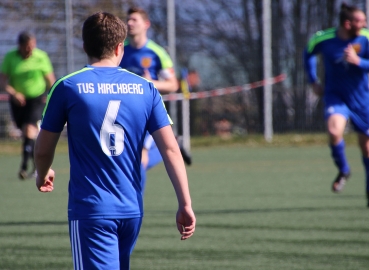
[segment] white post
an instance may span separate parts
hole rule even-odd
[[[65,0],[65,12],[66,16],[65,18],[66,38],[66,44],[67,64],[67,73],[71,73],[75,71],[74,68],[74,56],[73,35],[73,17],[72,4],[72,0]]]
[[[189,153],[190,151],[190,100],[188,99],[184,99],[182,102],[182,116],[183,142],[183,146]]]
[[[272,70],[272,61],[271,56],[272,58],[271,47],[271,0],[263,0],[262,22],[263,28],[262,34],[263,38],[263,72],[264,80],[271,78]],[[272,106],[272,85],[268,82],[264,87],[264,137],[266,141],[271,142],[273,137],[273,129]]]
[[[174,65],[174,70],[176,67],[176,39],[175,34],[176,36],[175,29],[175,4],[174,0],[167,0],[167,19],[168,39],[169,55],[170,55]],[[174,134],[177,135],[178,133],[178,127],[177,123],[178,119],[177,114],[177,102],[175,101],[169,101],[169,114],[172,119],[174,123],[172,127],[173,129]]]

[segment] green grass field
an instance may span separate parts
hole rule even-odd
[[[194,164],[188,168],[194,210],[197,216],[197,228],[194,236],[186,241],[181,241],[175,225],[176,198],[162,164],[149,172],[145,201],[145,216],[140,236],[131,260],[132,269],[156,269],[160,270],[187,269],[197,270],[224,269],[273,269],[352,270],[369,269],[369,211],[366,207],[364,176],[359,150],[356,146],[348,146],[347,153],[352,169],[352,177],[342,194],[333,194],[329,189],[336,172],[329,155],[329,149],[325,145],[281,146],[252,146],[245,144],[205,147],[197,147],[192,150]],[[46,194],[39,193],[33,181],[19,181],[16,177],[20,156],[4,150],[0,157],[1,166],[0,197],[0,269],[72,269],[66,210],[69,167],[66,150],[61,148],[54,162],[54,168],[57,174],[54,193]]]

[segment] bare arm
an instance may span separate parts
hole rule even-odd
[[[5,90],[9,95],[13,97],[16,102],[19,104],[17,105],[23,106],[27,103],[26,102],[24,95],[21,93],[16,91],[8,82],[8,76],[2,73],[0,75],[0,88],[3,92]]]
[[[177,227],[182,235],[181,239],[184,240],[192,236],[195,230],[196,219],[192,207],[186,171],[184,163],[176,140],[171,127],[169,125],[154,132],[152,135],[158,147],[163,159],[168,175],[172,183],[176,193],[178,202],[177,223]]]
[[[37,188],[42,192],[51,192],[53,189],[53,182],[55,174],[51,167],[54,158],[55,150],[58,141],[61,133],[56,133],[47,131],[41,129],[36,141],[35,146],[34,157],[36,168],[37,173],[36,184]]]
[[[164,74],[167,74],[166,78],[162,80],[154,80],[152,79],[148,70],[144,70],[144,74],[143,77],[153,82],[154,86],[158,89],[161,94],[166,94],[170,93],[175,92],[178,90],[179,86],[176,76],[175,76],[173,68],[170,68],[163,71]]]
[[[54,84],[56,79],[55,80],[55,76],[54,73],[50,73],[50,74],[45,75],[44,78],[46,82],[47,88],[48,89],[50,89],[53,84]]]

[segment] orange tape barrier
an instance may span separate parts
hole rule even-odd
[[[182,93],[169,94],[162,96],[164,101],[171,101],[187,99],[199,99],[213,97],[220,96],[246,91],[263,86],[269,84],[273,84],[281,82],[286,79],[286,74],[281,74],[277,76],[269,79],[268,79],[247,84],[240,86],[235,86],[206,91],[191,93],[185,97]],[[9,94],[0,94],[0,101],[7,101],[9,98]]]
[[[281,74],[277,76],[269,79],[268,79],[247,84],[239,86],[235,86],[206,91],[193,93],[189,93],[189,95],[185,97],[182,93],[169,94],[162,96],[164,101],[171,101],[187,99],[199,99],[213,97],[220,96],[246,91],[263,86],[269,84],[273,84],[281,82],[286,79],[286,74]]]

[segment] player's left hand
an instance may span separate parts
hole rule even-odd
[[[359,65],[360,61],[360,57],[357,54],[355,50],[351,44],[349,44],[344,51],[344,57],[345,61],[351,64],[355,65]]]
[[[44,178],[40,178],[39,175],[37,175],[36,180],[36,185],[40,192],[49,192],[53,191],[53,182],[55,177],[55,173],[54,170],[50,169],[49,170],[47,174]]]
[[[191,207],[185,206],[187,207],[180,207],[178,210],[176,218],[177,224],[177,228],[181,235],[181,240],[185,240],[191,237],[194,233],[196,224],[196,220],[195,215]]]

